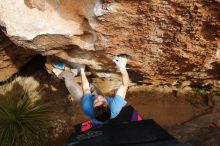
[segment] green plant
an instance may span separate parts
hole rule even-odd
[[[205,88],[196,88],[194,89],[199,96],[203,97],[208,95],[209,93],[209,91]]]
[[[195,86],[192,88],[193,90],[196,94],[196,95],[200,96],[203,100],[203,102],[207,105],[208,105],[209,97],[210,93],[211,95],[212,88],[208,86],[204,86],[198,85],[196,86]]]
[[[220,96],[220,87],[217,86],[213,91],[215,95]]]
[[[196,85],[193,85],[191,86],[194,92],[198,95],[202,97],[206,97],[207,96],[211,93],[212,89],[212,86],[208,85],[194,84]]]
[[[23,93],[7,97],[6,96],[4,101],[0,103],[0,146],[21,146],[42,145],[44,134],[43,133],[42,134],[44,125],[48,118],[47,119],[48,110],[48,106],[44,104],[40,105],[34,105],[30,100],[26,92]]]
[[[218,96],[220,96],[220,91],[216,91],[215,95],[216,94]]]

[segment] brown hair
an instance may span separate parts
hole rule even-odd
[[[110,119],[111,113],[110,109],[107,103],[105,103],[99,106],[95,107],[94,108],[94,114],[95,118],[99,121],[104,122]]]

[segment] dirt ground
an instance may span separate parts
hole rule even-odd
[[[197,146],[202,146],[203,141],[199,140],[199,136],[206,140],[206,146],[212,146],[208,144],[217,144],[215,146],[219,146],[220,144],[216,136],[220,135],[219,129],[208,128],[212,118],[211,112],[213,107],[208,105],[208,97],[199,96],[196,92],[189,87],[184,88],[180,88],[169,86],[134,86],[134,85],[129,88],[126,98],[129,104],[133,106],[145,119],[153,119],[180,141],[183,142],[189,142]],[[52,111],[50,117],[50,121],[47,128],[48,132],[48,137],[51,139],[50,146],[62,146],[67,139],[74,130],[74,125],[75,125],[89,119],[82,112],[80,104],[73,101],[66,88],[62,80],[60,80],[49,74],[44,70],[42,70],[35,72],[23,73],[16,76],[12,82],[7,84],[11,86],[7,89],[11,92],[21,90],[29,90],[30,93],[37,93],[39,94],[38,98],[31,99],[33,102],[40,103],[50,103]],[[3,95],[5,91],[4,85],[0,85],[0,94]],[[101,82],[105,82],[104,78]]]
[[[138,87],[131,88],[128,93],[127,96],[128,103],[135,107],[140,114],[146,119],[153,119],[158,122],[161,126],[166,127],[171,127],[180,124],[189,120],[204,113],[209,108],[205,103],[205,102],[202,97],[197,96],[193,91],[188,91],[183,89],[173,90],[176,88],[172,87],[164,86],[159,87],[151,86],[136,86]],[[178,92],[177,95],[174,95],[173,91]]]

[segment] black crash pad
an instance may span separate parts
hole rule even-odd
[[[66,143],[65,146],[124,146],[122,145],[131,146],[164,146],[178,143],[176,139],[174,138],[163,129],[155,122],[152,120],[141,120],[143,121],[127,122],[122,123],[118,124],[110,125],[107,124],[101,127],[97,128],[84,132],[76,133],[72,134]]]

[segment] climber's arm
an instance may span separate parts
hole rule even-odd
[[[85,65],[81,65],[80,69],[81,73],[81,75],[82,87],[84,95],[88,93],[92,93],[90,91],[89,83],[87,78],[85,74]]]
[[[124,100],[125,99],[126,93],[128,89],[129,83],[130,82],[128,73],[126,69],[127,59],[128,58],[120,57],[116,57],[114,60],[114,61],[119,69],[121,73],[122,77],[122,84],[117,91],[116,94],[117,95],[121,96]]]
[[[126,69],[125,69],[121,71],[122,79],[122,84],[117,91],[116,94],[117,95],[121,96],[123,99],[126,97],[126,93],[128,89],[129,83],[129,78],[128,73]]]

